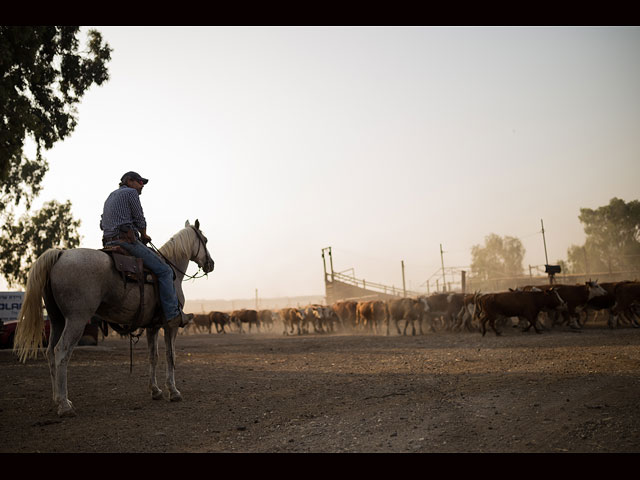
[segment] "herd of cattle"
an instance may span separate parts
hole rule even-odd
[[[258,331],[271,331],[277,324],[282,326],[284,335],[313,333],[357,332],[389,335],[393,327],[399,334],[406,335],[410,324],[412,335],[424,333],[425,328],[433,332],[439,329],[454,331],[478,331],[484,335],[488,326],[499,336],[501,324],[517,321],[525,331],[533,327],[537,333],[542,332],[540,315],[546,315],[551,326],[564,324],[572,328],[581,328],[592,313],[597,315],[606,313],[608,326],[615,329],[621,322],[636,327],[640,327],[640,282],[630,281],[603,283],[588,281],[583,284],[530,286],[502,292],[481,294],[441,293],[413,298],[401,298],[388,300],[352,301],[341,301],[329,306],[313,304],[300,308],[285,308],[278,310],[259,310],[245,309],[196,315],[192,323],[186,327],[187,332],[210,332],[226,333],[225,328],[232,328],[241,333],[254,327]]]

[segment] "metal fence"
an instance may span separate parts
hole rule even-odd
[[[524,276],[498,278],[486,280],[481,280],[472,276],[467,276],[465,289],[468,294],[476,291],[487,292],[505,291],[511,288],[523,287],[529,285],[547,285],[551,283],[548,275],[528,275]],[[640,280],[640,270],[630,270],[614,272],[600,272],[573,274],[556,274],[553,279],[553,283],[560,284],[581,284],[590,280],[595,280],[600,283],[624,281],[629,280]]]

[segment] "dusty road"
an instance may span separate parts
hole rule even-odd
[[[541,334],[506,331],[503,337],[473,333],[434,333],[415,337],[338,334],[325,335],[283,336],[278,328],[269,333],[181,335],[178,340],[177,384],[183,395],[184,402],[152,401],[147,391],[146,343],[143,336],[134,348],[133,373],[129,373],[129,341],[110,336],[95,346],[78,347],[69,367],[69,393],[79,415],[59,420],[52,406],[49,373],[43,356],[21,365],[9,350],[0,351],[0,452],[502,452],[640,452],[640,329],[622,328],[615,330],[593,325],[578,333],[559,328]],[[160,379],[164,374],[164,345],[161,340]]]

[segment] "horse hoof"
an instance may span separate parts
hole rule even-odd
[[[61,405],[58,409],[58,416],[62,418],[68,418],[75,417],[76,413],[72,406],[70,402],[69,403],[69,404],[65,406]]]
[[[175,394],[170,395],[170,401],[173,402],[178,402],[183,400],[182,395],[179,393]]]
[[[151,394],[153,400],[159,400],[163,398],[162,391],[159,390],[157,391],[152,392],[152,396]]]

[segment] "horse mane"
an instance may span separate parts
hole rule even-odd
[[[191,233],[191,228],[188,227],[183,229],[170,238],[159,250],[163,256],[176,260],[181,257],[189,259],[191,255],[192,242]]]

